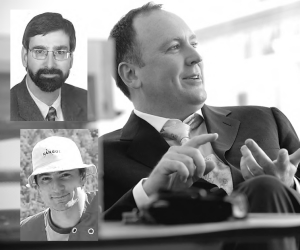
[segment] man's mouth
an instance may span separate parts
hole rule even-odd
[[[69,195],[70,194],[66,194],[64,195],[53,196],[50,198],[55,199],[62,199]]]
[[[60,75],[56,74],[41,74],[41,77],[50,78],[57,77]]]
[[[194,74],[183,78],[183,80],[201,80],[202,82],[202,77],[201,79],[200,74]]]

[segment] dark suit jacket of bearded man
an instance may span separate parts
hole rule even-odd
[[[255,106],[247,106],[215,107],[204,105],[202,109],[203,116],[206,124],[208,133],[219,133],[217,141],[211,143],[213,149],[216,155],[225,163],[230,166],[234,188],[240,183],[244,181],[240,169],[240,161],[242,156],[240,150],[246,139],[251,138],[259,145],[272,160],[277,158],[279,149],[284,148],[288,150],[289,154],[294,153],[300,146],[300,142],[294,129],[289,121],[283,113],[276,108],[270,108]],[[129,211],[136,206],[133,197],[131,189],[143,178],[147,177],[169,148],[168,144],[152,126],[132,112],[131,116],[125,126],[121,129],[110,133],[103,136],[100,140],[103,140],[104,158],[104,202],[105,210],[109,208],[119,199],[118,203],[113,208],[114,213]],[[214,185],[201,179],[193,185],[209,191]],[[300,176],[299,168],[296,176]]]
[[[41,113],[38,107],[30,95],[27,88],[26,83],[25,76],[21,83],[14,86],[10,91],[10,95],[11,105],[10,107],[11,121],[44,121],[44,118]],[[65,121],[87,121],[87,91],[83,89],[64,83],[61,89],[61,104],[64,120]]]

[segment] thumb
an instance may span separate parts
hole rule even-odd
[[[206,167],[204,172],[203,175],[206,175],[210,172],[216,167],[216,163],[213,161],[207,161],[206,163]]]
[[[279,167],[283,169],[287,167],[289,165],[290,161],[288,153],[289,152],[285,149],[280,149],[278,155],[277,162]]]

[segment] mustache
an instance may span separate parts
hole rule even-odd
[[[46,68],[41,68],[43,69],[39,69],[36,74],[38,76],[40,76],[42,74],[59,74],[57,75],[63,76],[63,72],[59,69],[53,68],[50,69]]]

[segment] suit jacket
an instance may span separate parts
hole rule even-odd
[[[14,86],[10,91],[11,107],[10,105],[11,121],[44,121],[44,118],[41,113],[38,107],[34,101],[31,97],[26,86],[26,75],[21,83]],[[64,118],[65,121],[87,121],[87,91],[77,87],[64,83],[61,89],[61,105]]]
[[[257,142],[258,144],[272,160],[276,159],[280,148],[286,148],[290,154],[294,152],[300,147],[300,143],[295,131],[289,121],[282,112],[275,108],[271,108],[252,106],[216,107],[204,105],[202,111],[206,124],[208,133],[218,133],[219,136],[216,142],[211,143],[214,151],[223,162],[229,165],[231,170],[234,188],[244,180],[240,171],[240,160],[242,156],[240,150],[246,139],[251,138]],[[127,192],[133,187],[143,178],[147,177],[162,157],[167,151],[169,147],[167,143],[153,127],[145,121],[132,113],[126,125],[121,129],[105,135],[102,137],[104,154],[104,204],[106,209],[112,206],[121,196],[125,194],[119,202],[110,210],[117,214],[125,210],[130,211],[135,204],[131,191]],[[193,185],[203,188],[208,189],[213,187],[202,179]],[[107,218],[112,218],[108,210]]]
[[[75,226],[72,229],[69,236],[69,241],[98,241],[98,215],[99,211],[98,204],[98,196],[97,191],[94,195],[88,194],[88,202],[86,202],[86,208],[82,215],[79,223]],[[20,226],[20,241],[47,241],[47,237],[45,227],[45,216],[48,216],[49,209],[40,212],[21,221]],[[76,228],[78,230],[72,230]]]

